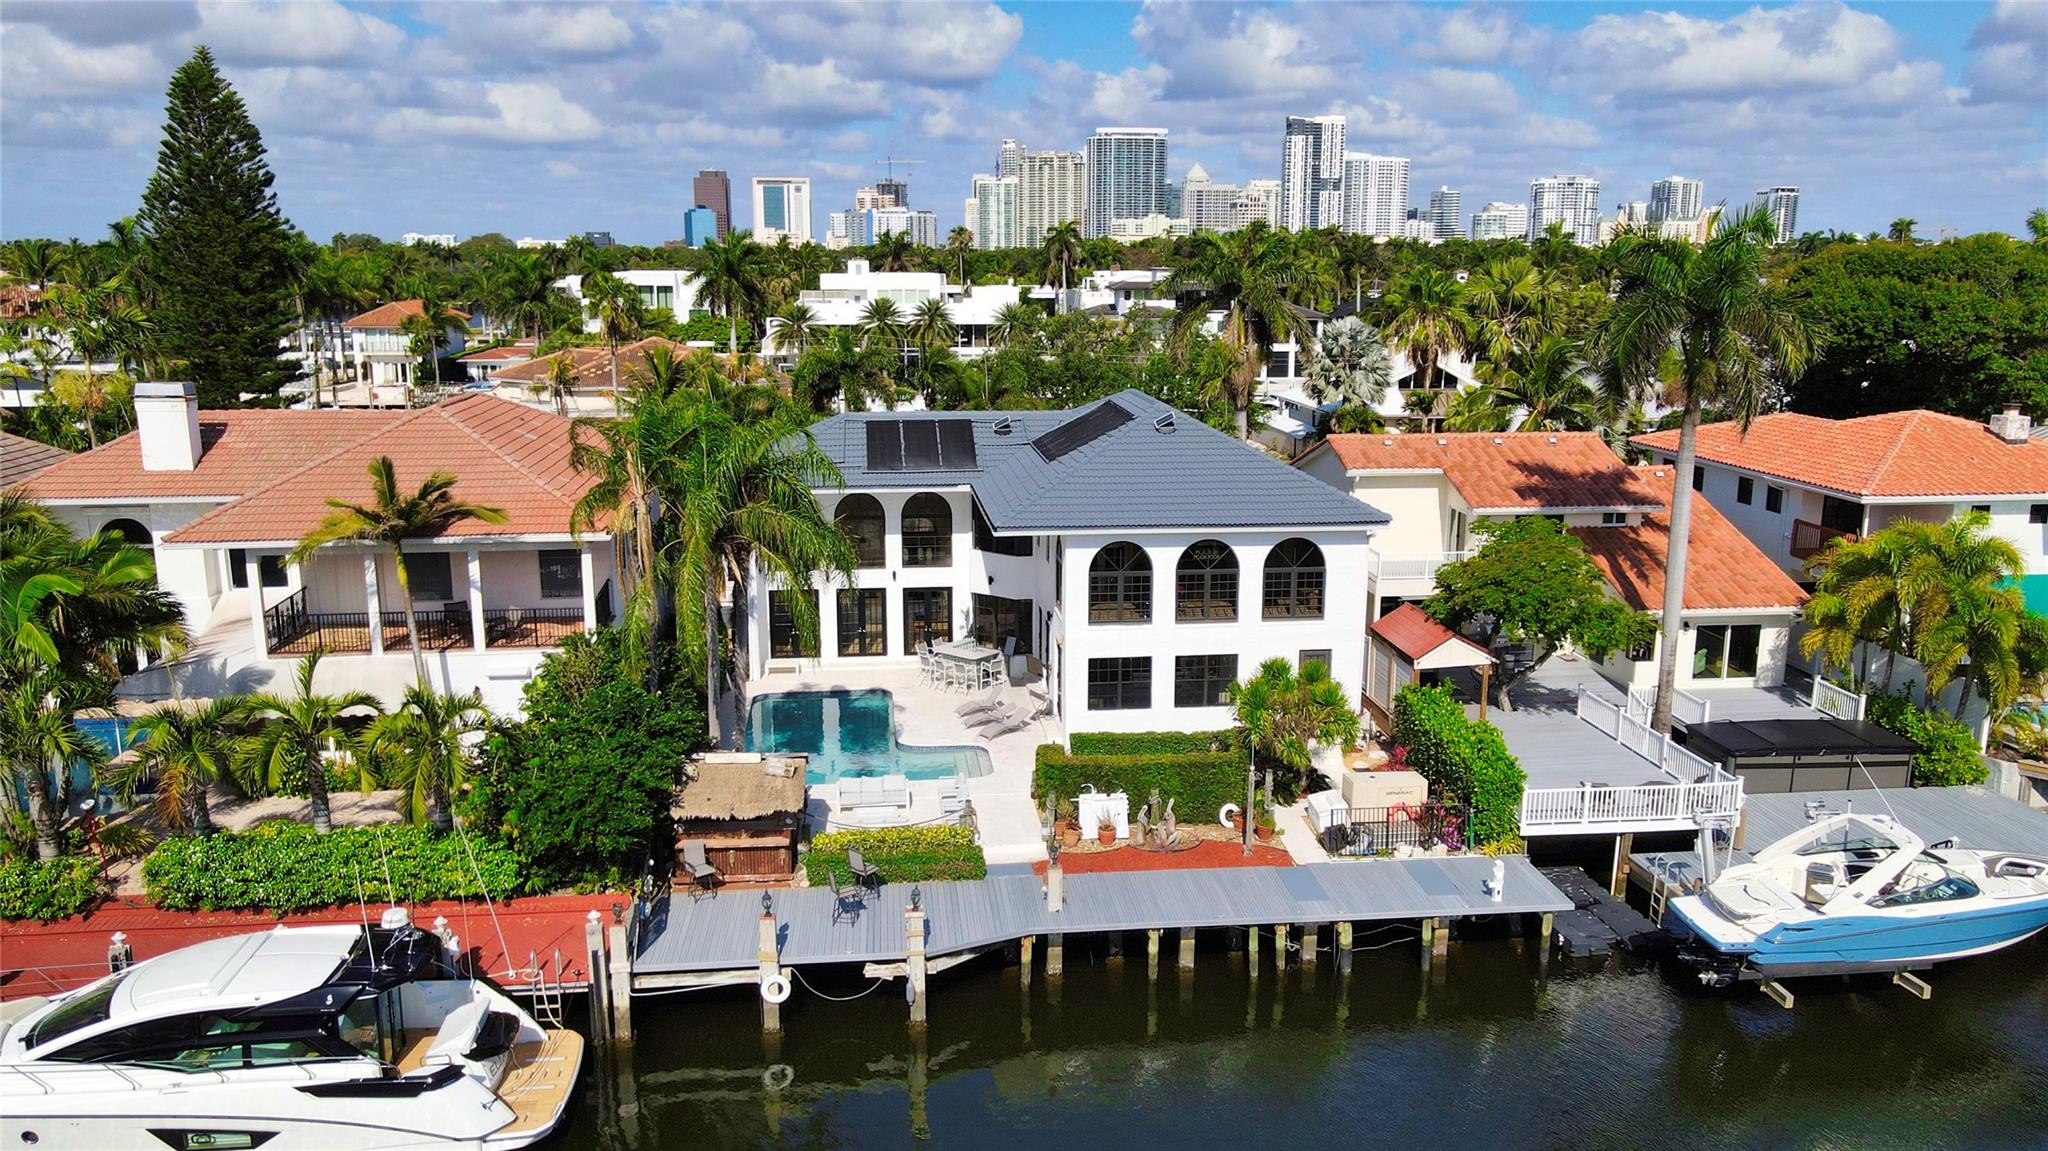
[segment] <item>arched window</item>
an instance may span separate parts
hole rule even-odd
[[[135,547],[146,548],[150,547],[153,541],[152,534],[143,524],[132,519],[120,518],[108,522],[101,530],[119,535],[125,543]]]
[[[837,505],[835,523],[854,545],[857,558],[857,566],[865,568],[882,567],[885,563],[885,522],[882,507],[875,497],[862,493],[855,493],[842,498]]]
[[[1234,620],[1237,616],[1239,568],[1235,554],[1228,545],[1216,540],[1202,540],[1183,550],[1178,563],[1176,586],[1176,619],[1181,620]]]
[[[905,567],[943,567],[951,564],[952,514],[950,505],[944,497],[935,493],[917,493],[906,502],[903,513],[902,535]]]
[[[1277,545],[1268,553],[1264,568],[1263,615],[1267,619],[1318,619],[1323,617],[1326,576],[1324,560],[1320,548],[1305,539],[1290,538]]]
[[[1149,620],[1152,588],[1151,564],[1143,548],[1128,542],[1117,542],[1099,550],[1091,564],[1089,588],[1089,618],[1091,622],[1140,622]]]

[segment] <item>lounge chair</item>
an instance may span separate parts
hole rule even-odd
[[[1035,721],[1031,716],[1007,711],[1002,719],[984,728],[978,733],[982,738],[992,738],[1020,731],[1031,725]]]
[[[985,692],[970,699],[955,709],[956,715],[964,717],[972,716],[977,713],[991,711],[1001,706],[1001,686],[991,685]]]
[[[881,881],[878,868],[866,862],[859,848],[849,848],[847,854],[848,868],[858,886],[865,888],[879,888]]]
[[[716,867],[710,863],[706,855],[705,844],[700,840],[686,840],[681,843],[681,866],[684,872],[699,889],[707,892],[713,889],[722,878]]]

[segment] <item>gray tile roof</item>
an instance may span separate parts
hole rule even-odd
[[[44,469],[70,456],[65,450],[0,431],[0,489],[5,489],[24,482]]]
[[[1107,400],[1066,411],[907,413],[845,413],[822,422],[812,429],[819,445],[840,466],[848,489],[909,488],[968,485],[997,532],[1046,532],[1160,528],[1365,527],[1389,523],[1390,516],[1143,393],[1131,389],[1107,398],[1132,412],[1134,419],[1050,463],[1031,447],[1032,440]],[[934,417],[972,420],[979,468],[966,470],[872,472],[867,469],[865,425],[870,421]],[[1172,431],[1160,431],[1155,421],[1173,415]],[[997,424],[1010,421],[1009,435],[997,435]]]

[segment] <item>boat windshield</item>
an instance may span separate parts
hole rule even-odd
[[[24,1035],[24,1047],[30,1049],[41,1047],[77,1030],[103,1022],[109,1017],[112,998],[127,976],[126,974],[75,994],[58,1005],[34,1024]]]
[[[1797,853],[1801,856],[1810,856],[1841,853],[1851,854],[1866,853],[1887,853],[1897,850],[1898,844],[1876,835],[1860,835],[1852,838],[1847,836],[1837,839],[1823,839],[1801,847]]]
[[[1971,898],[1981,893],[1979,887],[1969,879],[1947,867],[1930,855],[1922,853],[1888,889],[1870,901],[1869,906],[1876,908],[1908,906]]]

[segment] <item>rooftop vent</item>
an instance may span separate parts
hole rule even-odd
[[[2004,411],[1991,417],[1987,422],[1988,429],[2004,443],[2017,445],[2027,443],[2032,429],[2030,418],[2022,411],[2018,403],[2006,404]]]
[[[1559,441],[1557,436],[1553,435],[1549,437],[1547,442],[1552,445],[1556,445]]]
[[[1011,417],[1005,416],[996,420],[991,427],[992,434],[999,436],[1008,436],[1015,430],[1015,422]]]
[[[1165,433],[1172,433],[1175,429],[1175,414],[1169,411],[1158,416],[1153,422],[1153,426],[1156,432]]]
[[[1502,445],[1504,442],[1503,438],[1499,436],[1492,437],[1492,443],[1497,446]]]
[[[1437,446],[1447,446],[1448,440],[1440,437],[1436,440]]]

